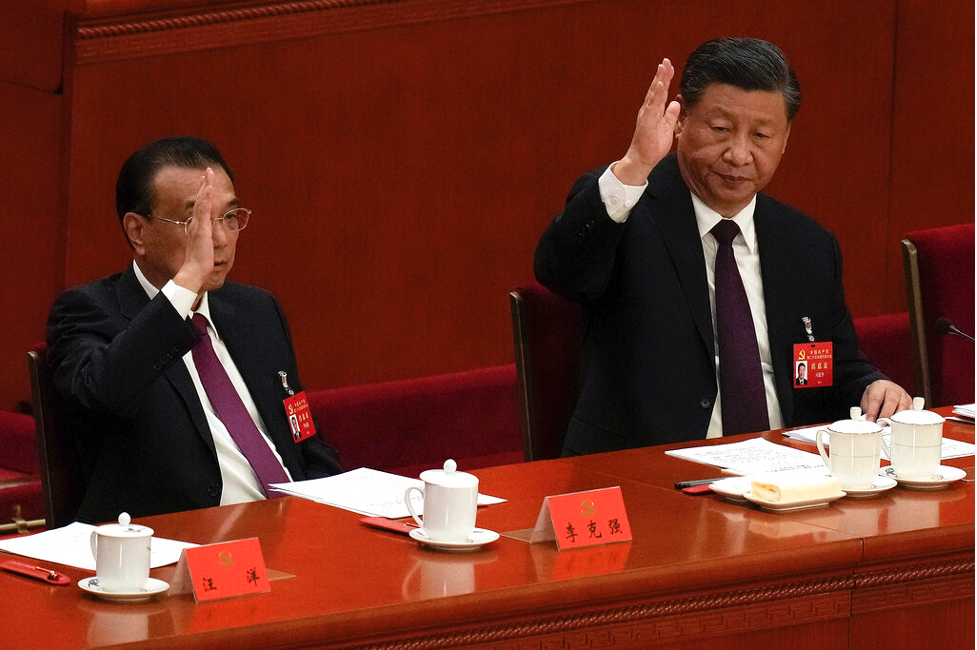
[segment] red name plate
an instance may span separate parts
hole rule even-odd
[[[621,487],[614,487],[545,497],[530,543],[555,539],[560,550],[606,544],[631,540],[632,536],[623,500]]]
[[[258,538],[246,539],[188,548],[184,551],[193,587],[194,598],[197,602],[227,598],[270,591],[270,585]]]

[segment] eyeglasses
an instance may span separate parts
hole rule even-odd
[[[229,232],[237,232],[243,230],[248,224],[251,211],[245,208],[234,208],[224,213],[222,217],[215,219],[211,219],[212,224],[217,225],[220,221]],[[194,219],[191,217],[184,221],[172,220],[147,214],[142,216],[148,219],[153,219],[173,224],[182,225],[186,234],[188,234],[189,223]]]

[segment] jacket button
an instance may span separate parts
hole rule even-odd
[[[706,397],[702,397],[699,402],[699,406],[703,409],[708,409],[712,407],[712,401]]]
[[[221,486],[217,484],[213,484],[208,488],[208,492],[211,497],[216,497],[220,496],[221,492]]]

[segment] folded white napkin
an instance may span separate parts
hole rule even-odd
[[[758,499],[774,503],[789,502],[813,499],[837,495],[841,490],[839,481],[836,477],[810,472],[781,472],[754,476],[751,482],[751,494]]]

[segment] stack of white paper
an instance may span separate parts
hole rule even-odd
[[[405,491],[410,487],[424,488],[422,481],[364,467],[329,477],[286,483],[271,484],[273,488],[284,493],[367,515],[387,517],[393,519],[410,516],[405,500]],[[486,505],[504,502],[504,499],[478,494],[478,505]],[[422,499],[414,493],[412,502],[415,512],[422,512]]]
[[[968,404],[966,405],[955,405],[952,413],[965,419],[972,423],[975,421],[975,404]]]
[[[703,446],[666,451],[666,454],[692,461],[712,465],[726,469],[733,473],[745,475],[792,470],[807,469],[827,470],[819,454],[811,453],[771,442],[763,438],[755,438],[746,441],[717,445]]]
[[[90,537],[96,526],[74,522],[66,526],[37,533],[32,535],[12,538],[0,541],[0,550],[35,559],[44,562],[50,562],[95,571],[95,561],[91,550]],[[177,562],[183,549],[197,546],[197,544],[153,537],[151,541],[151,569]]]

